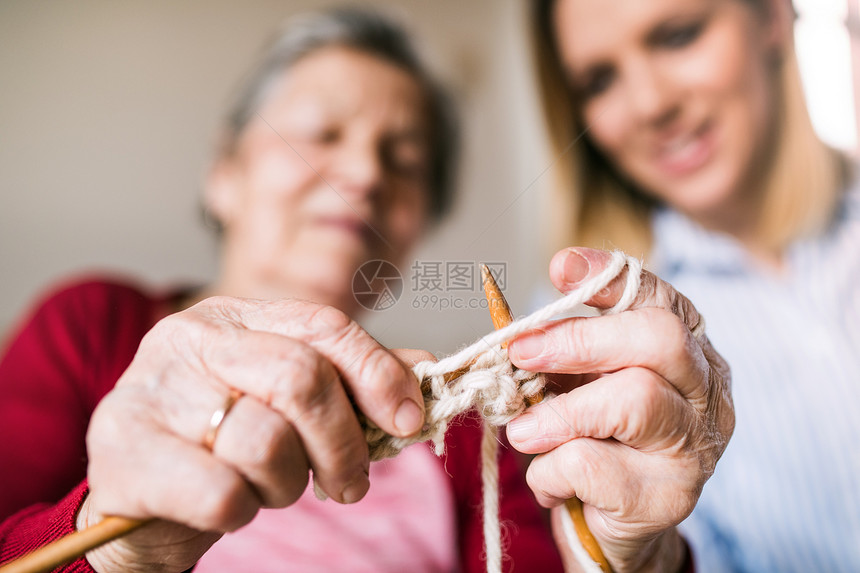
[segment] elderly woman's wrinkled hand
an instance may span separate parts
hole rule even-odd
[[[559,374],[555,379],[560,395],[532,408],[508,426],[508,438],[519,451],[539,455],[531,462],[527,478],[540,503],[555,508],[556,534],[559,538],[559,515],[564,500],[576,496],[584,502],[585,520],[615,571],[651,570],[672,571],[680,567],[684,548],[674,527],[690,513],[734,430],[729,368],[704,335],[693,336],[701,319],[691,302],[653,274],[643,272],[639,293],[630,310],[614,315],[566,319],[512,342],[509,353],[515,365],[528,370]],[[549,272],[556,287],[564,293],[601,271],[609,261],[608,252],[579,248],[563,250],[553,258]],[[598,308],[611,308],[622,294],[627,275],[622,275],[588,303]]]
[[[368,490],[368,450],[352,403],[384,430],[399,437],[416,433],[423,423],[422,397],[411,370],[338,309],[302,301],[267,302],[215,297],[161,321],[146,335],[130,367],[95,411],[87,436],[90,492],[78,517],[79,530],[109,514],[155,520],[128,536],[86,555],[98,571],[150,569],[181,571],[191,567],[221,534],[247,524],[261,507],[283,507],[294,503],[307,487],[311,469],[318,485],[338,503],[359,501]],[[220,423],[212,417],[230,401],[231,393],[238,397]]]

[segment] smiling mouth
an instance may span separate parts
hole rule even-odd
[[[376,236],[370,224],[358,218],[352,217],[342,217],[334,216],[332,217],[321,217],[317,219],[317,224],[324,228],[330,229],[354,236],[369,245]]]
[[[673,176],[687,175],[697,170],[706,164],[714,154],[715,148],[714,130],[710,121],[705,123],[695,130],[662,142],[657,145],[655,156],[656,163],[661,170],[668,175]]]

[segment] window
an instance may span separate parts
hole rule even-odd
[[[798,15],[795,25],[795,37],[797,53],[807,101],[814,126],[820,137],[829,144],[858,155],[857,99],[855,82],[858,72],[852,64],[860,54],[860,36],[858,32],[860,20],[860,0],[793,0]]]

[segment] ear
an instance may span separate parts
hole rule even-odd
[[[204,207],[210,216],[217,220],[224,229],[229,229],[232,220],[238,211],[241,191],[235,159],[226,155],[220,155],[210,167],[205,178],[204,195]]]

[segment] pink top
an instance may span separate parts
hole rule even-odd
[[[370,475],[371,487],[366,497],[356,504],[342,505],[330,500],[321,501],[316,498],[310,485],[297,503],[285,509],[263,509],[249,525],[235,532],[227,534],[205,554],[194,571],[201,573],[229,573],[248,569],[260,573],[282,573],[288,563],[290,570],[308,572],[348,571],[358,573],[401,573],[407,570],[415,572],[450,572],[458,569],[454,500],[447,475],[427,444],[416,444],[403,451],[398,457],[371,464]],[[386,545],[386,551],[379,551],[380,545]]]

